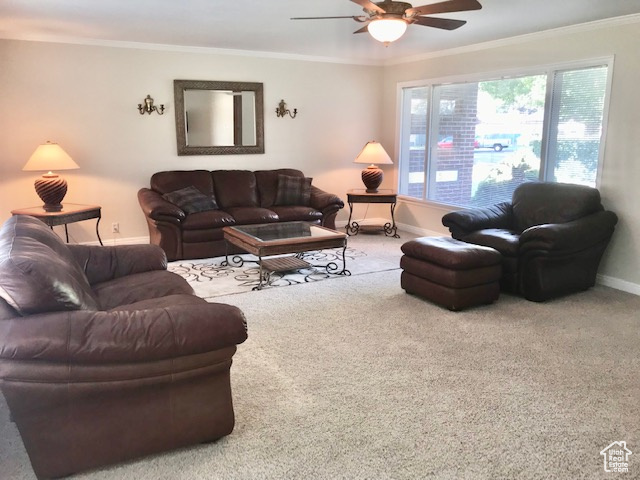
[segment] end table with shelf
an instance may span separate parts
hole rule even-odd
[[[368,192],[364,189],[352,189],[347,192],[347,198],[350,211],[348,221],[345,228],[348,235],[355,235],[362,231],[371,229],[382,230],[386,236],[391,236],[395,238],[401,238],[397,233],[397,227],[395,222],[394,213],[397,201],[397,193],[389,189],[380,189],[376,192]],[[368,203],[366,204],[377,203],[390,204],[391,222],[388,222],[383,225],[362,225],[354,220],[352,223],[353,205],[357,203]]]
[[[67,228],[67,224],[97,218],[96,227],[96,234],[100,245],[103,245],[99,232],[99,225],[101,217],[101,206],[66,203],[62,205],[61,211],[46,211],[42,206],[17,209],[11,211],[12,215],[27,215],[32,216],[42,221],[52,229],[55,226],[64,225],[66,240],[67,244],[69,241],[69,237]]]

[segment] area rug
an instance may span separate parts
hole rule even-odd
[[[271,273],[267,282],[263,285],[263,289],[294,285],[331,279],[347,276],[398,269],[399,263],[397,256],[381,253],[370,245],[369,252],[361,248],[347,247],[345,254],[345,264],[346,272],[340,273],[343,269],[342,248],[308,252],[303,255],[303,259],[314,266],[302,269]],[[229,256],[229,265],[225,256],[206,259],[170,262],[168,266],[169,270],[180,275],[188,281],[197,295],[205,299],[210,299],[218,296],[234,294],[256,290],[259,285],[259,267],[255,256],[249,254]]]

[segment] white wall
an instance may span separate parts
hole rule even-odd
[[[380,96],[382,89],[381,67],[347,65],[241,56],[0,40],[0,223],[9,218],[11,209],[42,204],[33,188],[33,180],[38,174],[21,170],[36,147],[47,140],[58,142],[80,166],[79,170],[60,172],[69,182],[69,191],[64,201],[102,205],[101,233],[104,240],[145,236],[148,232],[136,196],[138,189],[148,185],[150,176],[156,171],[175,169],[265,169],[287,167],[298,168],[314,179],[314,184],[346,199],[345,191],[361,186],[360,167],[352,162],[366,141],[379,136],[381,123]],[[173,79],[244,81],[264,83],[265,155],[177,156],[173,96]],[[74,242],[95,241],[94,222],[88,221],[69,225]],[[164,115],[139,115],[137,108],[147,94],[166,107]],[[299,112],[295,119],[276,117],[275,110],[281,98]],[[111,233],[111,222],[120,222],[120,235]],[[342,211],[339,219],[346,220],[348,212]]]
[[[640,96],[637,91],[640,77],[640,56],[637,49],[640,44],[640,27],[636,16],[634,21],[627,20],[602,23],[588,28],[576,27],[550,33],[519,38],[501,45],[489,45],[463,53],[451,54],[388,67],[384,69],[383,132],[382,141],[390,145],[396,143],[397,115],[396,104],[398,83],[423,79],[434,79],[462,75],[501,71],[602,57],[615,56],[606,146],[600,190],[605,207],[617,213],[620,221],[600,268],[601,282],[640,294],[640,141]],[[396,211],[399,222],[434,231],[447,232],[441,224],[441,216],[450,210],[438,205],[413,202],[401,202]],[[386,185],[393,186],[397,180],[397,168],[386,180]]]

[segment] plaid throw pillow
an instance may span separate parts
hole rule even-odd
[[[311,186],[312,178],[296,177],[284,175],[278,175],[278,183],[276,199],[274,204],[277,206],[291,205],[298,206],[307,206],[310,204],[311,190]]]
[[[188,214],[211,210],[215,210],[219,208],[213,195],[206,195],[201,192],[194,186],[190,186],[164,194],[162,197],[166,200],[180,207],[184,212]]]

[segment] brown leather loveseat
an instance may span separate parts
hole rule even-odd
[[[311,185],[311,178],[305,178],[301,171],[293,169],[278,169],[261,171],[231,170],[208,171],[204,170],[158,172],[151,177],[150,188],[142,188],[138,193],[138,199],[147,221],[151,243],[158,245],[164,250],[169,260],[204,258],[225,255],[222,227],[228,226],[293,221],[307,221],[335,229],[335,217],[344,204],[340,198]]]
[[[469,243],[494,248],[502,254],[502,271],[501,288],[506,291],[520,294],[531,301],[543,301],[557,296],[588,289],[595,284],[598,267],[603,254],[613,234],[617,219],[616,213],[604,210],[598,189],[580,185],[545,182],[529,182],[516,187],[511,202],[503,202],[490,207],[460,210],[443,215],[442,222],[450,231],[453,238]]]
[[[38,478],[58,477],[148,454],[217,439],[233,431],[234,420],[229,373],[236,346],[247,338],[243,314],[235,306],[209,303],[195,296],[184,278],[167,271],[164,252],[153,244],[105,247],[64,244],[55,233],[34,217],[14,216],[0,228],[0,386]]]

